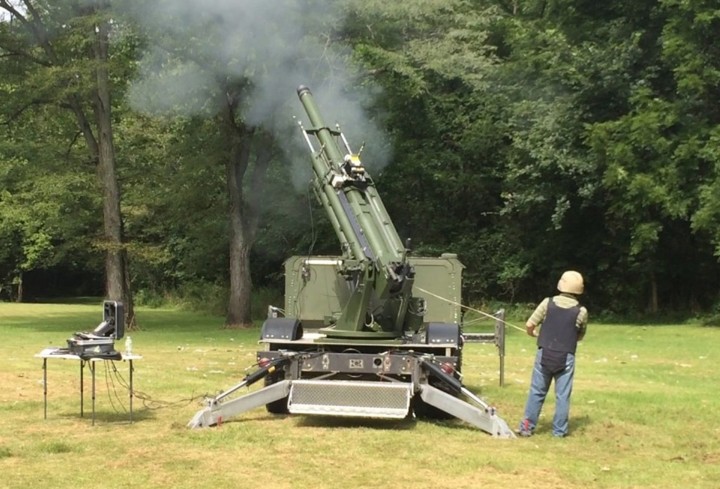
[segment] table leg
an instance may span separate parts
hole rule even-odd
[[[80,416],[84,418],[84,371],[85,361],[81,359],[80,364]]]
[[[95,421],[95,404],[96,394],[95,371],[95,362],[91,361],[89,362],[92,378],[92,424],[94,427]]]
[[[129,360],[129,402],[130,420],[131,425],[133,421],[133,371],[134,369],[132,360]]]
[[[44,406],[44,419],[47,419],[47,358],[43,358],[43,384]]]

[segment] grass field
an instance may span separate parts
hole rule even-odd
[[[258,408],[216,428],[189,431],[186,426],[206,394],[214,394],[239,382],[254,360],[258,330],[230,331],[221,329],[222,319],[167,309],[139,309],[142,330],[132,334],[135,352],[144,357],[135,363],[135,423],[128,423],[128,400],[118,375],[127,380],[127,364],[117,361],[117,375],[97,365],[96,424],[91,425],[89,388],[86,374],[85,417],[79,417],[79,366],[72,359],[48,361],[48,418],[43,420],[42,360],[33,356],[47,346],[62,346],[74,331],[91,330],[101,319],[101,305],[20,304],[0,303],[0,486],[8,488],[160,488],[342,488],[590,488],[720,488],[720,367],[720,329],[689,324],[654,326],[592,324],[577,353],[577,372],[571,412],[571,435],[563,440],[551,437],[549,426],[555,402],[549,395],[537,435],[528,439],[499,440],[460,422],[411,422],[359,421],[335,418],[275,417]],[[508,332],[505,387],[498,387],[498,360],[494,345],[468,344],[464,354],[465,385],[498,408],[498,413],[514,428],[522,415],[533,358],[534,340],[511,328]]]

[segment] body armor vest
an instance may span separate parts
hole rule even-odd
[[[554,303],[552,298],[549,299],[546,316],[542,323],[537,343],[539,347],[557,352],[570,353],[575,353],[578,340],[578,330],[576,324],[577,318],[580,312],[580,305],[569,308],[563,308],[558,306]]]

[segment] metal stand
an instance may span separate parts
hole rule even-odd
[[[80,381],[80,416],[84,418],[84,373],[85,365],[87,364],[91,374],[92,425],[95,426],[96,412],[96,362],[101,361],[113,361],[102,358],[89,359],[83,360],[77,355],[61,352],[60,348],[47,348],[34,356],[43,359],[43,389],[44,411],[44,419],[47,419],[48,390],[47,371],[47,363],[48,359],[62,359],[79,361],[80,369],[79,375]],[[129,422],[133,423],[133,382],[134,368],[133,361],[142,359],[142,356],[136,355],[123,355],[122,361],[127,361],[129,366],[129,385],[128,389],[129,405]]]
[[[466,343],[472,342],[479,343],[493,343],[497,347],[499,360],[499,386],[504,387],[505,361],[505,312],[502,308],[493,315],[496,320],[494,333],[464,333],[463,338]]]

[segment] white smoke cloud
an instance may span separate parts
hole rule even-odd
[[[242,107],[244,120],[251,125],[262,126],[273,132],[291,158],[302,155],[298,164],[307,166],[308,150],[292,117],[307,120],[295,91],[302,84],[310,87],[327,124],[331,126],[338,122],[356,152],[365,141],[371,159],[363,158],[370,171],[376,171],[387,163],[386,152],[387,144],[383,132],[368,118],[364,109],[371,95],[357,82],[348,52],[336,43],[326,43],[330,24],[340,21],[333,10],[338,3],[319,0],[156,0],[143,2],[133,1],[133,14],[150,36],[150,47],[141,60],[138,79],[130,86],[129,97],[134,108],[143,112],[209,115],[221,108],[217,101],[218,79],[223,77],[242,78],[250,81],[249,92]]]

